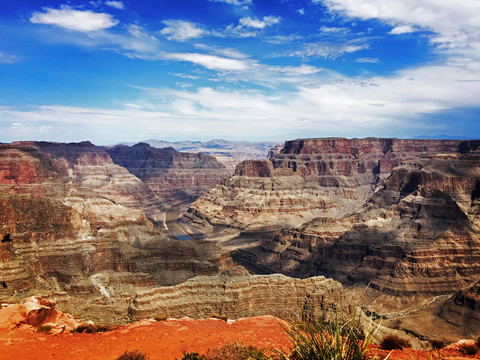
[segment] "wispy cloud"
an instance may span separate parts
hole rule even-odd
[[[345,43],[336,43],[319,42],[315,43],[309,43],[304,45],[299,49],[291,51],[282,54],[280,55],[293,57],[312,58],[316,58],[335,59],[347,53],[353,53],[362,50],[368,49],[369,45],[365,43],[357,44],[349,42]]]
[[[208,0],[211,2],[225,3],[227,4],[239,6],[248,6],[252,4],[254,2],[251,0]]]
[[[377,58],[370,58],[367,57],[363,58],[359,58],[355,60],[358,63],[375,63],[373,64],[379,63],[379,59]]]
[[[186,41],[190,39],[202,37],[208,33],[206,30],[200,27],[194,23],[189,21],[183,20],[166,20],[162,22],[167,26],[159,32],[170,40],[182,41]]]
[[[141,89],[140,99],[127,101],[120,110],[57,106],[43,106],[24,111],[9,107],[0,107],[0,125],[3,139],[43,138],[43,134],[34,133],[35,129],[45,129],[48,125],[54,129],[46,134],[48,140],[76,141],[88,138],[99,144],[113,143],[124,140],[121,135],[128,133],[130,138],[139,140],[155,136],[173,139],[185,138],[208,139],[214,136],[233,138],[283,138],[321,136],[410,136],[436,128],[440,131],[448,127],[448,123],[425,123],[418,120],[426,114],[434,114],[452,108],[462,108],[478,105],[478,94],[480,90],[480,75],[472,79],[470,71],[452,66],[431,66],[399,72],[395,76],[364,79],[353,79],[340,76],[312,87],[299,86],[289,91],[265,91],[249,89],[200,87],[190,90],[177,90],[169,88],[151,89]],[[273,69],[307,74],[319,70],[306,65],[298,68]],[[476,80],[465,83],[464,79]]]
[[[215,70],[243,71],[247,70],[251,66],[251,62],[247,60],[234,59],[212,55],[207,54],[193,53],[164,53],[161,58],[172,60],[189,62],[200,65],[208,69]]]
[[[91,32],[100,30],[110,28],[118,24],[119,21],[115,19],[108,13],[96,13],[88,10],[84,11],[75,10],[68,6],[63,5],[60,9],[43,8],[44,12],[34,12],[30,19],[31,23],[45,24],[58,26],[70,30],[85,32]]]
[[[20,61],[20,59],[18,56],[10,54],[7,54],[0,52],[0,63],[7,64],[12,64]]]
[[[107,1],[106,0],[105,5],[116,8],[116,9],[120,9],[120,10],[124,9],[124,3],[121,1]]]

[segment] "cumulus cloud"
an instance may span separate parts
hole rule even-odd
[[[239,19],[239,23],[237,26],[229,25],[226,29],[224,33],[228,35],[240,37],[250,37],[257,36],[258,31],[270,26],[277,24],[281,21],[281,18],[276,16],[271,15],[269,16],[265,16],[261,19],[248,17],[243,17]]]
[[[41,24],[55,25],[70,30],[85,32],[91,32],[100,30],[110,28],[118,24],[118,20],[114,19],[110,14],[104,13],[97,13],[90,11],[83,11],[75,10],[68,6],[63,6],[59,9],[43,8],[44,12],[33,12],[29,22]]]
[[[403,26],[398,26],[392,29],[389,33],[389,34],[393,34],[395,35],[409,33],[415,32],[415,31],[411,26],[405,25]]]
[[[107,1],[104,3],[108,6],[110,6],[120,10],[124,9],[124,5],[122,1]]]
[[[393,0],[312,0],[316,2],[325,4],[330,10],[343,13],[350,17],[365,19],[378,19],[403,29],[407,26],[429,30],[438,35],[431,40],[435,44],[450,48],[458,48],[469,47],[480,42],[480,22],[478,16],[480,12],[480,2],[476,0],[464,0],[459,2],[451,1],[423,0],[405,0],[401,1]]]
[[[189,21],[183,20],[166,20],[162,22],[167,26],[159,32],[170,40],[182,41],[186,41],[193,38],[198,38],[202,37],[207,34],[207,31],[201,28],[195,24]]]
[[[276,16],[265,16],[262,20],[256,19],[249,17],[244,17],[239,20],[239,24],[244,27],[248,27],[258,29],[262,29],[268,26],[270,26],[276,24],[280,22],[281,18]]]

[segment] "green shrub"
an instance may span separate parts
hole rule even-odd
[[[367,348],[371,341],[375,330],[370,330],[365,333],[360,324],[360,317],[354,312],[352,319],[347,321],[340,321],[337,314],[333,320],[326,322],[310,318],[305,318],[301,324],[295,326],[290,329],[285,329],[287,333],[293,341],[294,347],[290,355],[289,359],[296,360],[321,360],[325,359],[346,360],[364,360],[366,356]],[[288,358],[283,354],[283,359]]]
[[[465,356],[466,355],[472,356],[477,354],[475,353],[477,353],[479,349],[476,344],[472,344],[470,345],[466,344],[462,344],[459,348],[460,353]]]
[[[39,326],[38,325],[36,332],[41,333],[48,333],[54,328],[50,325],[44,324]]]
[[[78,333],[88,333],[88,334],[100,332],[112,331],[117,329],[118,327],[116,326],[104,324],[82,324],[73,330],[73,332]]]
[[[150,358],[148,355],[138,350],[134,350],[132,351],[126,351],[121,355],[116,359],[118,360],[149,360]]]
[[[183,352],[183,356],[181,360],[205,360],[205,358],[197,353],[195,352],[193,352],[189,353]]]
[[[203,357],[204,360],[265,360],[269,358],[264,355],[263,351],[253,346],[236,343],[226,345],[213,349],[209,349]]]
[[[411,347],[411,345],[409,341],[398,336],[393,334],[392,334],[385,336],[382,340],[380,345],[382,349],[389,350],[391,350],[407,348]]]
[[[441,349],[445,347],[447,345],[445,341],[440,339],[435,339],[430,341],[431,344],[433,349],[438,350],[436,349]]]

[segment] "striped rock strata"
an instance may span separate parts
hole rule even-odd
[[[115,163],[125,168],[140,179],[159,197],[171,201],[176,201],[197,196],[219,183],[230,174],[224,165],[217,161],[215,157],[199,153],[187,153],[179,152],[171,147],[160,149],[152,147],[145,143],[140,143],[130,147],[122,145],[106,149]]]
[[[441,153],[457,153],[461,142],[446,140],[410,140],[369,138],[365,139],[353,139],[333,138],[331,139],[311,139],[287,141],[283,149],[268,160],[245,161],[238,165],[234,175],[209,191],[192,204],[184,220],[190,225],[193,233],[197,232],[214,236],[226,234],[238,235],[242,231],[258,231],[296,227],[317,217],[342,218],[359,209],[377,189],[381,188],[385,179],[391,174],[393,168],[401,164],[416,166],[424,156]]]
[[[7,241],[0,243],[0,280],[6,282],[7,288],[0,287],[0,300],[5,301],[20,300],[29,295],[47,296],[56,300],[59,308],[75,315],[97,321],[122,322],[127,320],[126,310],[136,290],[155,286],[176,284],[196,275],[214,274],[232,265],[230,256],[211,244],[173,241],[155,224],[163,210],[162,203],[144,183],[125,169],[113,163],[106,151],[87,142],[74,144],[56,144],[40,142],[0,144],[0,238]]]
[[[266,272],[281,272],[294,276],[327,275],[348,284],[357,283],[370,283],[372,287],[388,294],[405,296],[420,293],[435,295],[455,292],[478,280],[480,275],[480,154],[478,150],[480,141],[474,142],[383,139],[310,139],[287,142],[283,151],[264,162],[245,162],[237,168],[236,175],[197,200],[190,209],[191,228],[198,228],[217,235],[216,242],[230,248],[237,246],[236,260],[255,271]],[[286,220],[282,225],[286,228],[274,235],[252,231],[259,228],[266,229],[278,219],[291,219],[296,216],[305,224],[292,229]],[[228,224],[235,229],[226,241],[220,236],[228,232]]]
[[[137,292],[132,306],[129,310],[130,318],[134,320],[150,317],[164,318],[171,317],[177,318],[185,316],[196,318],[206,318],[218,316],[232,319],[270,314],[284,319],[295,318],[305,313],[320,317],[330,316],[336,311],[343,311],[347,308],[344,302],[343,288],[340,283],[320,276],[303,279],[290,278],[280,274],[268,275],[249,275],[243,268],[237,267],[226,271],[216,276],[201,276],[193,278],[179,285],[159,288]]]

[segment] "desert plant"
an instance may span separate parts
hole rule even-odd
[[[436,349],[441,349],[445,347],[447,345],[445,341],[441,339],[434,339],[430,341],[430,345],[431,344],[433,349],[438,350]]]
[[[89,334],[93,333],[111,331],[117,329],[117,326],[110,325],[104,324],[83,324],[76,327],[73,331],[73,332],[78,333],[89,333]]]
[[[225,345],[214,349],[210,349],[204,354],[203,359],[208,360],[266,360],[269,358],[264,355],[263,351],[253,346],[236,343]]]
[[[49,333],[52,329],[53,327],[50,325],[45,324],[38,326],[36,332],[41,333]]]
[[[382,340],[380,344],[381,348],[387,350],[391,350],[407,348],[411,347],[411,345],[409,341],[398,336],[394,334],[389,334],[391,335],[386,335]]]
[[[183,352],[183,356],[181,360],[206,360],[204,357],[195,352],[191,352],[189,353]]]
[[[150,358],[148,355],[138,350],[134,350],[130,351],[126,351],[117,358],[116,360],[149,360]]]
[[[461,344],[459,348],[460,353],[465,356],[466,355],[472,356],[477,354],[476,353],[480,350],[479,349],[476,344]]]
[[[305,318],[301,324],[294,326],[290,329],[285,329],[287,333],[294,342],[294,347],[289,358],[296,360],[363,360],[366,356],[367,348],[371,341],[375,330],[372,326],[366,333],[362,329],[360,322],[360,317],[355,310],[351,319],[347,321],[341,321],[338,317],[337,313],[332,321],[323,322],[309,317]]]

